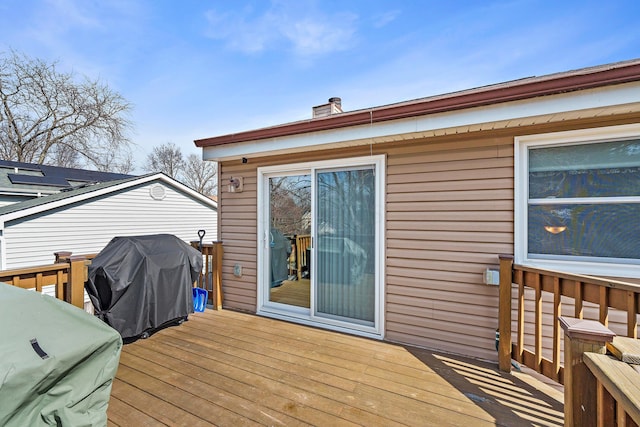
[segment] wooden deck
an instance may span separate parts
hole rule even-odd
[[[200,426],[211,425],[287,425],[339,426],[344,425],[391,426],[561,426],[563,422],[562,393],[525,374],[507,374],[497,371],[497,365],[302,326],[227,310],[208,311],[190,316],[184,324],[159,331],[148,339],[125,345],[108,409],[109,426],[174,425]]]
[[[301,307],[310,308],[310,279],[300,279],[294,281],[286,280],[282,282],[281,286],[272,288],[270,290],[270,301]]]

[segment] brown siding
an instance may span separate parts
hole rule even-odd
[[[256,253],[257,215],[256,202],[257,196],[256,170],[255,165],[243,164],[239,161],[220,164],[219,220],[220,228],[220,236],[223,243],[224,251],[222,274],[224,302],[224,307],[253,312],[256,310],[257,257]],[[228,193],[226,184],[232,176],[241,176],[243,180],[243,191],[239,193]],[[242,265],[242,277],[234,277],[233,272],[235,263]]]
[[[304,162],[314,160],[361,156],[370,153],[369,148],[357,147],[353,149],[341,150],[334,150],[329,153],[323,152],[302,153],[294,155],[263,158],[249,158],[246,164],[239,160],[220,163],[219,222],[221,239],[224,247],[223,267],[222,271],[224,302],[224,307],[243,311],[256,312],[257,308],[257,168],[271,165]],[[226,184],[232,176],[241,176],[243,180],[243,191],[239,193],[228,193]],[[236,278],[233,274],[235,264],[242,265],[242,276]]]
[[[387,175],[387,222],[386,339],[415,344],[488,359],[495,359],[494,341],[497,324],[497,288],[482,283],[482,274],[486,268],[495,268],[498,253],[513,253],[513,138],[469,139],[465,141],[450,139],[449,147],[444,141],[438,142],[436,152],[433,145],[424,143],[388,150]]]
[[[243,165],[240,160],[221,163],[220,224],[225,250],[223,270],[225,307],[256,312],[256,167],[261,166],[377,154],[387,154],[386,189],[386,219],[385,336],[387,340],[427,347],[490,360],[498,359],[494,344],[498,307],[498,287],[482,284],[482,274],[486,268],[497,268],[497,254],[513,254],[513,173],[513,130],[458,135],[350,148],[252,159]],[[630,118],[608,118],[550,126],[538,125],[518,130],[518,134],[540,133],[637,121],[638,115]],[[225,183],[233,174],[244,177],[244,192],[235,194],[227,193]],[[233,266],[236,262],[243,266],[243,277],[233,277]]]

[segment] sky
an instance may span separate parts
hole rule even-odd
[[[134,154],[138,173],[154,146],[174,142],[185,155],[201,153],[194,140],[311,118],[312,107],[326,103],[329,97],[340,97],[345,112],[513,80],[632,59],[640,57],[640,0],[557,1],[525,0],[503,1],[353,0],[0,0],[0,52],[16,51],[47,61],[57,61],[58,70],[101,80],[132,104]]]

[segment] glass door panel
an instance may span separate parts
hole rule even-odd
[[[317,237],[315,248],[315,315],[359,324],[373,326],[375,321],[376,291],[376,269],[375,208],[376,204],[375,177],[373,166],[354,169],[343,169],[325,170],[316,172],[316,214],[315,229]]]
[[[310,308],[310,264],[309,259],[311,236],[311,175],[301,175],[281,176],[269,178],[269,220],[268,241],[269,301],[289,305],[306,308]]]

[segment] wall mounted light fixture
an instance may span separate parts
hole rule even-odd
[[[229,179],[228,186],[228,192],[233,193],[242,192],[243,188],[243,178],[241,177],[232,177]]]

